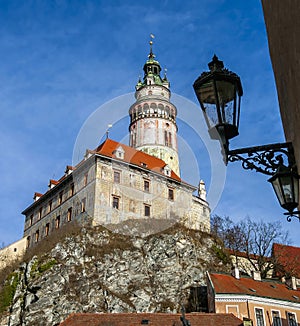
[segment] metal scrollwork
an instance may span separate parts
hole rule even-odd
[[[293,216],[294,217],[298,218],[298,219],[300,223],[300,211],[296,211],[292,213],[284,213],[284,215],[287,215],[287,221],[290,222],[291,222]]]
[[[295,161],[293,150],[291,143],[278,143],[280,144],[275,144],[253,147],[245,148],[234,150],[227,150],[227,161],[230,162],[242,161],[242,167],[247,170],[254,170],[261,173],[272,176],[275,173],[279,166],[285,165],[289,167],[294,167]]]

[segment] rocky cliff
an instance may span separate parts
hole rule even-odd
[[[198,231],[192,231],[177,225],[165,231],[145,237],[127,236],[114,233],[102,227],[84,227],[68,235],[45,253],[39,253],[21,264],[20,268],[9,275],[5,286],[10,290],[9,294],[13,296],[6,313],[2,314],[2,325],[14,326],[19,325],[57,325],[73,312],[180,312],[180,304],[184,304],[193,311],[193,298],[191,298],[191,289],[205,284],[205,271],[210,270],[225,270],[227,267],[220,257],[220,253],[213,240],[208,234]]]

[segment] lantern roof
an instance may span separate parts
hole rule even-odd
[[[194,88],[200,87],[202,85],[206,83],[210,80],[213,79],[217,81],[227,81],[232,83],[236,85],[236,88],[239,96],[243,96],[243,90],[240,78],[237,74],[231,71],[224,67],[223,61],[219,60],[217,56],[214,54],[212,61],[208,63],[208,68],[209,66],[210,71],[206,71],[201,74],[194,83]]]

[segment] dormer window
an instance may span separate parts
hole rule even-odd
[[[112,153],[115,154],[116,158],[121,159],[123,160],[124,158],[125,150],[121,147],[123,146],[120,146]]]
[[[34,198],[33,196],[34,201],[36,201],[43,196],[41,195],[43,194],[35,192],[34,194]]]
[[[87,149],[84,157],[85,160],[92,156],[92,155],[91,151]]]
[[[163,169],[164,174],[169,177],[171,176],[171,169],[167,164]]]
[[[54,188],[59,182],[55,180],[51,179],[50,178],[48,186],[50,190],[51,189]]]
[[[74,169],[74,167],[68,165],[66,166],[65,175],[68,175],[72,173]]]
[[[142,167],[147,167],[147,164],[143,162],[140,163]]]

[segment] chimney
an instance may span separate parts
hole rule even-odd
[[[292,277],[286,278],[286,285],[293,290],[297,290],[297,286],[296,279],[293,275]]]
[[[261,275],[260,271],[252,271],[252,274],[253,280],[257,281],[261,281]]]
[[[233,266],[235,267],[232,267],[232,271],[231,275],[237,279],[240,279],[240,274],[239,270],[237,266]]]

